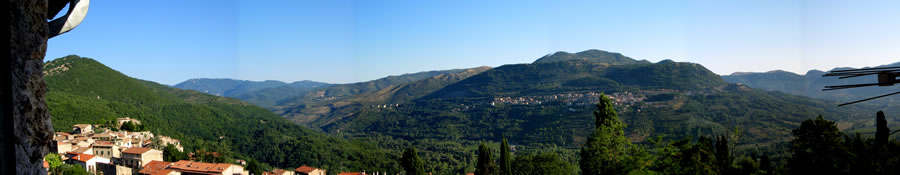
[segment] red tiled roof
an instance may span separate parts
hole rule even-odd
[[[166,170],[161,170],[154,173],[148,175],[167,175],[171,172],[175,170],[164,169]]]
[[[295,169],[294,171],[299,172],[305,173],[309,173],[317,169],[317,168],[312,167],[304,165],[302,166],[301,166]]]
[[[142,154],[146,152],[151,150],[150,148],[140,147],[131,147],[133,148],[129,148],[123,151],[122,152],[122,153],[133,154]]]
[[[157,161],[155,160],[148,163],[144,166],[142,168],[139,172],[141,174],[151,174],[149,175],[158,174],[168,174],[168,171],[172,171],[170,170],[165,170],[172,164],[171,162]],[[164,171],[166,172],[164,173],[160,173]]]
[[[86,162],[90,160],[95,157],[94,155],[84,154],[77,154],[70,159],[73,159],[80,162]]]
[[[180,172],[195,173],[210,173],[208,172],[220,173],[224,171],[232,165],[223,163],[210,163],[196,162],[190,161],[183,160],[176,162],[169,167],[169,169],[173,169]]]

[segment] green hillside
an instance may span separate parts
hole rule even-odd
[[[428,78],[443,74],[450,74],[463,72],[466,69],[454,69],[450,70],[430,71],[391,76],[370,81],[355,83],[334,85],[322,88],[318,88],[305,93],[305,94],[295,96],[279,101],[277,106],[273,108],[290,108],[294,106],[299,106],[311,103],[315,103],[348,97],[368,92],[376,91],[387,88]]]
[[[431,77],[412,82],[389,86],[376,91],[371,91],[343,98],[337,98],[314,103],[306,103],[302,105],[286,107],[274,110],[275,112],[295,121],[315,127],[326,125],[331,123],[358,111],[367,106],[405,103],[429,94],[446,86],[478,74],[491,69],[490,67],[478,67],[476,68],[464,69],[450,73],[441,74]]]
[[[157,83],[135,79],[109,68],[94,60],[75,56],[68,56],[45,63],[45,79],[48,85],[48,103],[52,117],[54,127],[58,131],[68,131],[71,125],[78,123],[103,123],[119,117],[130,117],[138,119],[153,132],[183,140],[188,150],[201,149],[226,153],[233,152],[234,158],[252,158],[276,167],[291,168],[305,164],[325,168],[330,172],[372,170],[380,170],[389,171],[397,169],[396,155],[388,154],[375,146],[364,142],[350,141],[325,135],[297,125],[276,115],[265,109],[234,99],[172,88]]]
[[[580,92],[591,91],[614,92],[626,90],[649,89],[656,89],[660,88],[680,90],[696,90],[721,86],[727,84],[716,75],[698,64],[688,63],[676,63],[669,60],[654,64],[643,64],[613,65],[606,63],[591,62],[578,60],[573,60],[536,64],[521,64],[501,66],[448,86],[425,97],[427,98],[467,97],[521,96],[550,94],[561,92]]]

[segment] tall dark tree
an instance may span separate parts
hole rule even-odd
[[[511,175],[513,171],[512,172],[511,165],[511,161],[510,148],[508,142],[506,138],[503,138],[502,141],[500,148],[501,152],[500,159],[500,169],[499,173],[503,175]]]
[[[852,140],[852,143],[847,144],[849,148],[854,155],[855,159],[850,164],[850,169],[852,174],[874,174],[874,166],[875,160],[873,160],[874,156],[871,155],[875,153],[871,148],[871,142],[867,142],[862,138],[861,134],[857,132],[854,138],[845,138],[846,142]],[[871,139],[867,139],[865,140],[871,141]]]
[[[492,175],[496,173],[497,169],[497,167],[494,162],[492,155],[492,150],[483,143],[481,143],[479,147],[479,151],[478,158],[476,165],[475,175]]]
[[[890,133],[890,129],[888,128],[884,113],[882,111],[878,111],[877,113],[876,120],[876,135],[875,137],[877,146],[881,146],[888,142],[889,135]]]
[[[601,174],[627,174],[624,161],[629,158],[626,149],[631,144],[624,134],[624,129],[626,125],[619,119],[610,99],[605,94],[601,94],[600,101],[597,105],[598,110],[594,111],[596,129],[581,150],[581,155],[580,166],[583,174],[588,174],[592,175]]]
[[[718,138],[715,144],[715,155],[717,163],[719,174],[729,174],[730,167],[732,160],[730,153],[728,136],[723,135],[716,138]]]
[[[791,151],[792,155],[788,163],[793,174],[834,174],[842,172],[847,165],[841,160],[847,157],[847,151],[842,141],[842,134],[838,129],[834,121],[825,120],[820,114],[816,119],[803,121],[799,129],[795,129],[791,132],[795,138],[791,143]]]
[[[407,175],[424,175],[426,174],[423,161],[419,158],[416,149],[411,147],[412,148],[407,148],[403,153],[401,160],[401,164]]]
[[[765,172],[766,175],[770,175],[774,174],[770,158],[767,156],[769,155],[762,155],[760,159],[760,162],[759,169]]]
[[[617,122],[620,123],[618,117],[617,113],[615,110],[611,100],[606,95],[602,93],[599,98],[600,98],[600,102],[596,105],[597,109],[593,113],[595,117],[595,128],[600,128],[605,125],[609,126]],[[621,127],[624,128],[624,126]]]

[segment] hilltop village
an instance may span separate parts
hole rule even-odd
[[[145,131],[139,120],[127,118],[117,118],[114,124],[114,128],[90,124],[77,124],[72,126],[71,132],[56,132],[54,136],[55,145],[55,154],[59,155],[64,164],[76,165],[90,173],[100,175],[236,175],[250,175],[249,169],[245,169],[247,162],[243,160],[237,160],[232,163],[213,163],[201,162],[196,159],[195,153],[189,153],[189,160],[181,160],[174,162],[163,161],[164,153],[161,149],[170,146],[182,153],[184,149],[179,140]],[[303,165],[292,170],[274,169],[262,173],[264,175],[325,175],[327,170]],[[339,175],[365,175],[365,172],[344,172]],[[44,166],[52,174],[49,163],[45,159]]]

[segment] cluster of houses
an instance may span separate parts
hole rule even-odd
[[[538,105],[552,101],[556,101],[573,105],[596,104],[601,93],[591,92],[584,93],[564,93],[548,95],[534,96],[510,97],[497,97],[492,101],[491,105],[504,104],[515,104],[534,105]]]
[[[180,141],[166,136],[158,136],[146,131],[142,132],[112,131],[108,128],[97,128],[90,124],[78,124],[73,126],[72,132],[57,132],[54,137],[56,144],[56,154],[61,155],[64,163],[82,166],[88,172],[99,175],[247,175],[251,173],[245,167],[246,161],[239,161],[235,164],[223,163],[210,163],[182,160],[175,162],[169,162],[163,161],[163,151],[152,147],[161,147],[172,145],[179,151],[184,151]],[[326,170],[303,165],[293,170],[275,169],[263,173],[263,175],[326,175]],[[116,127],[121,127],[126,121],[140,125],[140,121],[129,118],[118,118]],[[366,175],[366,173],[351,172],[353,173],[339,173],[343,175]]]
[[[599,101],[599,97],[601,93],[593,92],[587,92],[585,93],[564,93],[548,95],[534,96],[508,97],[495,97],[490,105],[494,106],[500,104],[538,105],[553,101],[564,103],[570,106],[580,106],[597,104]],[[641,90],[637,93],[625,92],[618,92],[606,95],[617,105],[622,105],[629,106],[635,103],[642,102],[649,96],[666,93],[679,93],[680,91],[668,89],[656,89],[652,90]]]

